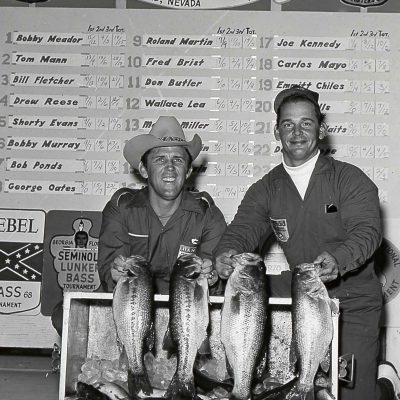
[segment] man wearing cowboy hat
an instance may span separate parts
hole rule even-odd
[[[194,193],[183,190],[185,182],[192,172],[191,164],[201,151],[202,141],[197,134],[188,142],[180,125],[176,118],[171,116],[161,116],[153,126],[148,134],[137,135],[126,143],[123,152],[125,158],[133,168],[138,170],[148,184],[146,188],[138,190],[124,188],[118,190],[104,208],[99,241],[99,252],[98,261],[100,278],[107,291],[112,291],[121,274],[118,270],[116,261],[117,257],[127,257],[131,255],[142,255],[150,263],[155,283],[156,293],[168,294],[169,286],[169,277],[176,259],[182,254],[195,253],[203,259],[203,271],[209,278],[209,285],[215,288],[218,278],[211,261],[213,250],[226,227],[223,215],[206,192]]]

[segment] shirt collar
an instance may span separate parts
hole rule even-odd
[[[319,154],[313,171],[313,174],[323,174],[328,173],[330,169],[331,161],[329,157]],[[288,178],[289,176],[287,172],[286,172],[284,168],[283,163],[281,163],[275,168],[276,176],[277,178],[281,179],[285,177]]]
[[[184,190],[182,196],[182,200],[180,206],[181,209],[193,212],[201,213],[202,209],[199,203],[199,201],[194,193]],[[139,208],[150,207],[148,188],[146,187],[139,190],[130,202],[129,207]]]
[[[282,163],[285,169],[289,174],[293,174],[295,175],[304,173],[307,171],[311,173],[314,168],[316,163],[319,156],[319,152],[317,152],[313,157],[301,165],[299,166],[293,167],[286,164],[282,155]]]

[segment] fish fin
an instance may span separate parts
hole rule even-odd
[[[327,373],[322,370],[323,369],[318,369],[314,379],[314,389],[316,394],[319,390],[325,389],[330,390],[332,385],[331,380]]]
[[[292,339],[290,347],[289,356],[289,361],[290,365],[294,368],[298,360],[297,354],[296,353],[295,346],[293,338]]]
[[[124,348],[124,346],[121,340],[118,335],[118,332],[116,335],[116,341],[118,349],[120,353],[123,352]]]
[[[240,400],[243,398],[240,398],[231,393],[230,393],[228,398],[230,399],[228,400]]]
[[[219,380],[214,376],[209,375],[206,371],[199,368],[195,366],[193,370],[195,383],[197,387],[200,387],[204,392],[209,392],[218,387],[221,387],[231,392],[233,386],[233,382],[232,378],[228,378],[223,380]]]
[[[238,292],[237,294],[232,296],[230,304],[230,311],[232,315],[238,315],[240,312],[240,295]]]
[[[196,283],[194,289],[194,300],[197,304],[197,302],[201,302],[207,294],[205,289],[202,285],[197,282]]]
[[[128,387],[129,395],[135,398],[135,397],[141,390],[144,394],[148,395],[151,395],[153,391],[146,371],[139,375],[140,374],[133,374],[129,369],[128,372]]]
[[[184,382],[178,377],[177,373],[175,373],[164,395],[166,399],[174,400],[181,399],[197,399],[196,391],[193,377],[189,382]]]
[[[305,393],[305,395],[304,400],[315,400],[315,396],[314,389],[310,390],[309,392]]]
[[[155,356],[156,351],[155,340],[155,331],[154,322],[152,322],[150,328],[149,334],[146,338],[145,341],[148,352],[149,351]]]
[[[225,358],[226,362],[226,367],[228,374],[231,378],[234,378],[234,371],[227,357]]]
[[[262,382],[265,374],[267,364],[268,356],[268,349],[266,343],[264,343],[262,348],[261,349],[257,358],[257,362],[255,370],[255,377],[258,381]]]
[[[128,368],[128,359],[127,354],[124,347],[121,350],[119,357],[119,369],[123,370],[127,370]]]
[[[331,312],[335,314],[339,314],[340,313],[339,308],[337,304],[334,300],[330,299],[329,303],[331,310]]]
[[[304,388],[301,388],[299,384],[295,384],[291,389],[287,395],[286,394],[285,400],[315,400],[314,391],[314,389],[308,390],[304,390]]]
[[[169,359],[172,355],[177,353],[177,348],[172,338],[170,331],[170,325],[168,324],[164,337],[163,342],[162,349],[166,351],[167,351],[167,358]]]
[[[202,355],[207,355],[211,356],[211,347],[210,342],[208,336],[203,340],[203,341],[200,346],[198,350],[198,353]]]
[[[323,372],[327,373],[329,371],[330,367],[330,353],[329,348],[325,355],[320,362],[320,368],[321,368]]]
[[[202,355],[211,355],[211,348],[208,335],[210,326],[209,321],[209,311],[207,299],[208,299],[208,284],[205,279],[201,281],[196,283],[194,290],[194,300],[196,311],[196,324],[199,335],[204,332],[204,337],[199,336],[198,349],[198,353]],[[203,324],[207,325],[205,328]],[[200,339],[202,341],[200,344]]]

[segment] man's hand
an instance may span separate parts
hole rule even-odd
[[[229,250],[218,255],[217,254],[215,267],[218,274],[221,279],[228,279],[231,274],[232,274],[233,270],[233,262],[231,258],[234,254],[235,255],[239,253],[237,251],[233,249],[229,249]]]
[[[125,273],[127,262],[127,258],[121,255],[118,255],[114,260],[111,265],[111,271],[110,269],[112,279],[116,284],[121,277],[126,275],[126,271]]]
[[[209,286],[213,286],[216,282],[218,280],[218,276],[213,266],[212,260],[207,258],[202,259],[203,263],[202,264],[202,274],[206,276],[207,277]]]
[[[314,264],[320,264],[319,275],[321,279],[323,283],[328,282],[335,280],[339,276],[339,272],[338,265],[336,259],[332,255],[325,251],[324,251],[314,260]]]

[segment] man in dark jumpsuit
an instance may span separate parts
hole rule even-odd
[[[190,141],[186,141],[184,133],[176,118],[169,116],[162,116],[156,122],[148,134],[138,135],[129,140],[124,147],[124,156],[133,168],[138,170],[148,183],[147,187],[139,190],[121,189],[114,194],[103,210],[102,223],[99,240],[98,264],[101,281],[106,291],[112,291],[121,274],[117,268],[118,260],[134,255],[142,255],[150,264],[154,279],[156,293],[168,294],[170,272],[179,255],[194,253],[203,258],[203,273],[207,275],[211,294],[218,294],[218,277],[212,264],[212,253],[226,227],[225,219],[207,192],[195,193],[184,191],[183,187],[192,170],[191,163],[198,155],[202,147],[201,138],[197,135]]]
[[[284,252],[290,268],[305,262],[318,264],[320,277],[326,285],[332,298],[338,298],[340,303],[340,354],[354,353],[356,358],[355,381],[354,387],[341,386],[340,391],[340,400],[375,400],[378,349],[379,323],[382,306],[381,286],[374,270],[373,255],[381,242],[381,229],[380,210],[377,187],[358,167],[320,155],[318,143],[326,134],[326,125],[318,103],[318,94],[297,86],[282,91],[276,97],[274,106],[277,117],[275,132],[276,139],[282,142],[283,162],[249,188],[233,220],[215,250],[217,271],[220,277],[227,279],[232,270],[231,255],[256,250],[263,238],[267,238],[274,234]]]

